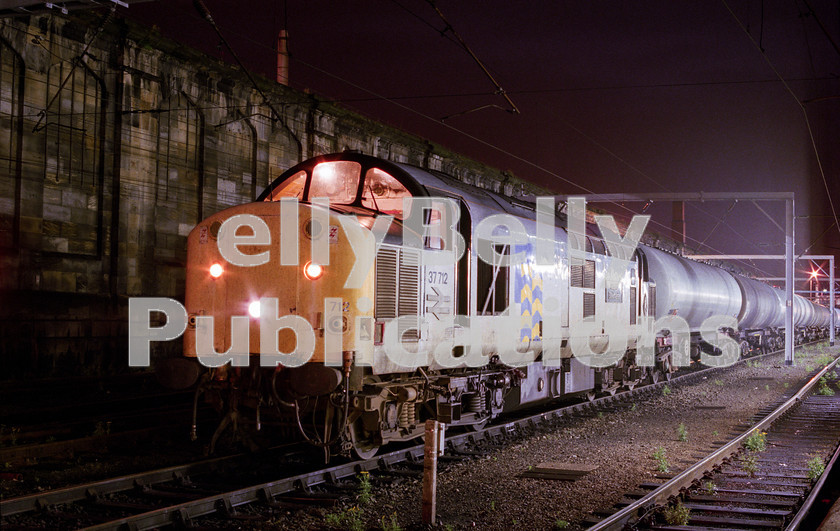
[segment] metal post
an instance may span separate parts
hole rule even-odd
[[[831,312],[830,315],[830,346],[834,346],[835,342],[835,332],[836,322],[835,296],[834,257],[832,256],[829,263],[830,271],[829,273],[830,277],[830,302],[829,307]]]
[[[791,198],[785,201],[786,206],[785,235],[785,297],[786,301],[785,312],[785,364],[789,366],[793,365],[794,359],[793,351],[794,333],[793,319],[794,287],[793,255],[794,251],[794,200]]]
[[[437,466],[438,456],[443,454],[443,442],[444,424],[434,420],[427,420],[425,423],[425,441],[423,475],[422,514],[422,522],[427,525],[436,523],[436,497],[437,475]]]

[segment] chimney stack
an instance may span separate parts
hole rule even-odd
[[[277,42],[277,70],[276,79],[277,83],[284,85],[289,85],[289,58],[287,48],[287,34],[285,29],[279,31]]]

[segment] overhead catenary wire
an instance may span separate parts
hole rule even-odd
[[[496,94],[501,95],[506,101],[510,107],[508,111],[514,114],[521,114],[518,108],[503,88],[490,72],[484,64],[452,26],[441,11],[436,5],[433,0],[427,0],[427,2],[442,20],[446,26],[442,32],[443,33],[449,32],[453,35],[460,45],[472,58],[496,88]]]
[[[231,54],[237,63],[248,78],[252,85],[262,98],[264,103],[266,104],[274,115],[276,119],[281,120],[281,115],[275,109],[272,103],[259,86],[248,68],[243,63],[223,35],[208,9],[202,0],[193,0],[193,4],[198,11],[213,28],[224,45]]]
[[[837,214],[825,174],[820,155],[816,143],[813,131],[805,105],[799,98],[761,47],[755,40],[729,5],[726,0],[720,0],[727,10],[735,20],[737,24],[744,32],[750,41],[759,51],[763,59],[777,77],[784,87],[794,100],[802,112],[804,120],[809,136],[810,141],[815,157],[819,174],[822,179],[831,210],[834,217],[835,224],[840,234],[840,221]]]

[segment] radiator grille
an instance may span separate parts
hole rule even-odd
[[[595,262],[590,260],[572,260],[570,267],[570,283],[571,287],[589,288],[594,290],[595,286]]]
[[[375,270],[375,302],[374,315],[376,319],[381,321],[403,316],[419,316],[420,300],[419,278],[420,272],[420,254],[419,250],[390,247],[383,245],[377,254]],[[401,323],[397,335],[404,341],[416,341],[420,338],[418,331],[415,327],[420,318],[409,323]]]
[[[395,248],[387,248],[383,245],[377,254],[375,269],[375,305],[374,312],[376,320],[384,320],[393,318],[397,316],[398,250]]]
[[[595,293],[583,293],[583,318],[589,317],[595,315]]]
[[[570,267],[570,283],[571,287],[583,287],[583,265],[582,261],[572,259]]]
[[[652,285],[649,289],[649,315],[655,317],[656,315],[656,287]]]
[[[585,260],[583,268],[583,287],[595,289],[595,262],[590,260]]]

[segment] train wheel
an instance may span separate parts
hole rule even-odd
[[[489,421],[489,417],[480,422],[472,424],[470,424],[466,426],[469,431],[476,432],[481,430],[485,428]]]
[[[355,422],[351,423],[348,429],[352,452],[354,456],[360,459],[371,459],[377,452],[381,445],[376,443],[377,439],[381,442],[381,438],[377,437],[378,434],[374,432],[368,432],[363,428],[361,419],[357,419]]]
[[[367,448],[360,448],[354,444],[352,449],[353,455],[359,459],[364,460],[370,459],[376,454],[380,447],[375,445]]]
[[[649,371],[649,380],[651,384],[655,384],[658,383],[662,374],[658,369],[652,368]]]
[[[745,358],[749,353],[750,351],[750,347],[749,343],[745,340],[742,340],[739,345],[740,346],[740,350],[741,358]]]
[[[666,381],[670,381],[672,377],[674,370],[673,362],[672,353],[669,353],[663,357],[660,363],[657,368],[662,375]]]

